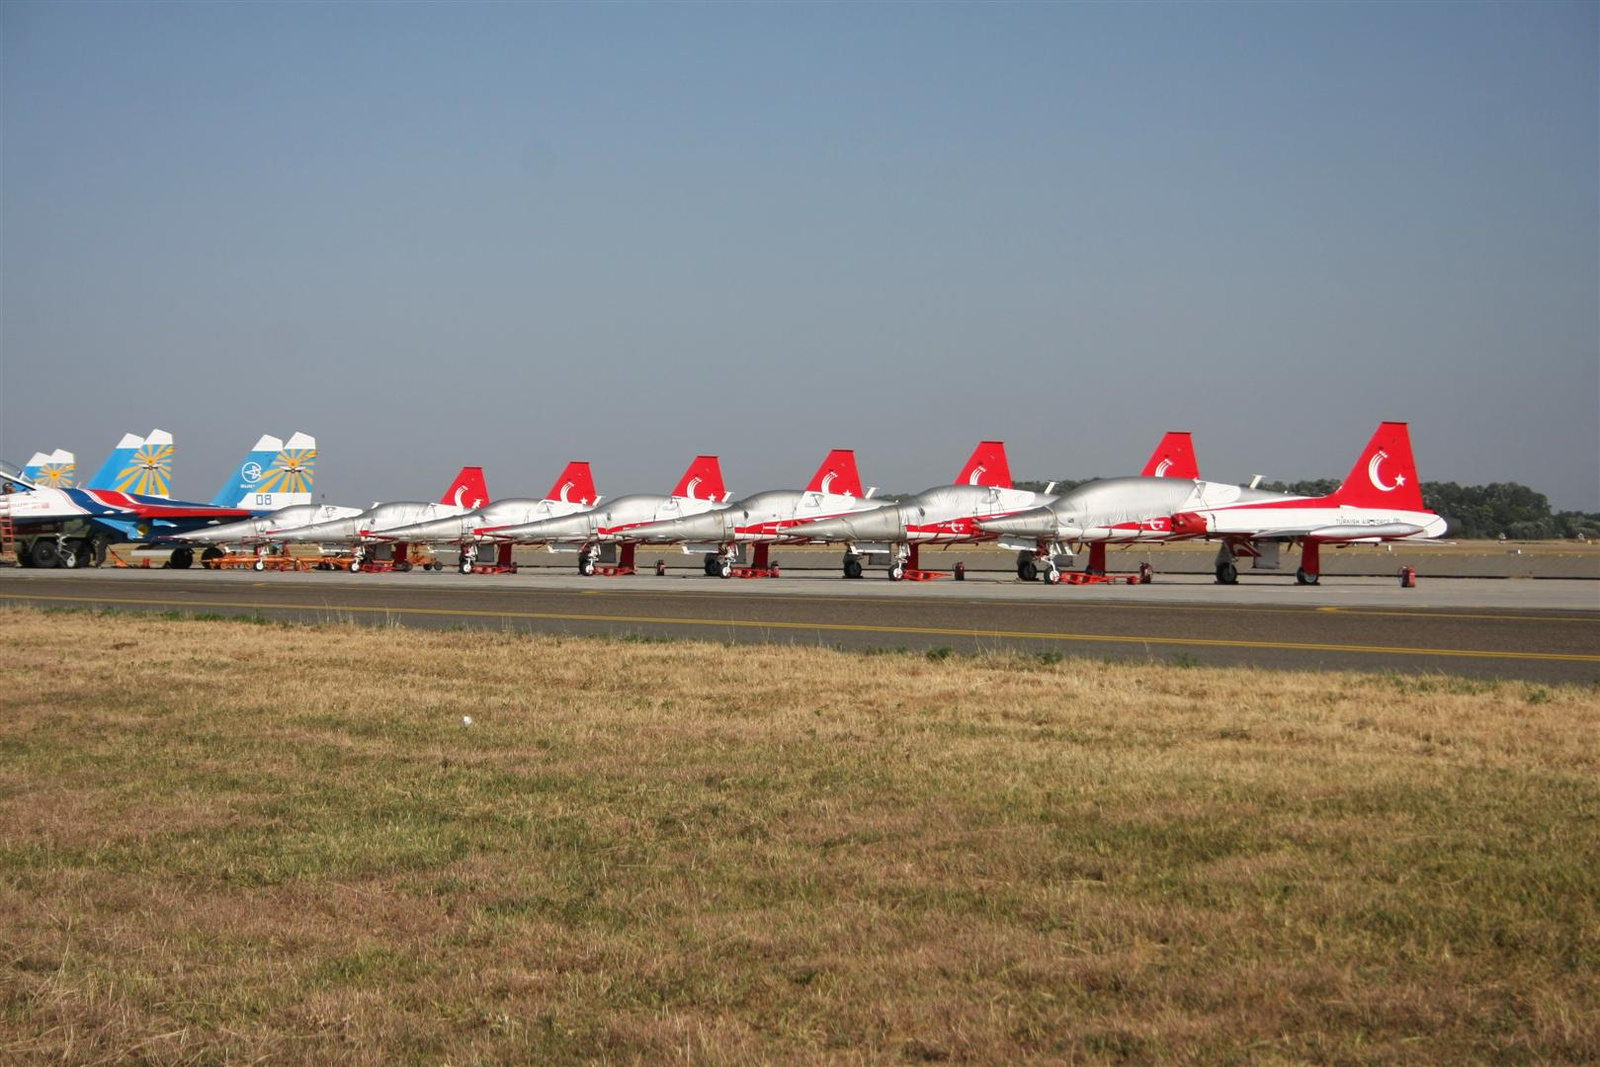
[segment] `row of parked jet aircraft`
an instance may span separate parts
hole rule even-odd
[[[842,544],[844,577],[860,578],[869,562],[881,559],[891,580],[935,576],[920,567],[921,546],[988,542],[1017,550],[1018,576],[1058,583],[1078,552],[1087,549],[1086,575],[1104,575],[1107,545],[1203,539],[1220,543],[1215,575],[1220,583],[1236,583],[1239,556],[1275,562],[1281,547],[1299,546],[1298,582],[1318,583],[1322,545],[1430,539],[1444,535],[1446,522],[1423,505],[1407,425],[1388,421],[1379,426],[1340,488],[1323,497],[1299,496],[1200,478],[1190,433],[1166,433],[1139,475],[1093,481],[1059,495],[1014,488],[1003,442],[981,442],[953,481],[895,501],[863,489],[852,450],[833,449],[803,489],[766,491],[731,501],[716,456],[697,456],[669,494],[633,494],[601,500],[587,462],[569,462],[544,497],[490,500],[481,467],[464,467],[438,500],[381,503],[368,508],[324,506],[312,502],[316,442],[307,434],[261,438],[209,504],[171,500],[166,493],[173,452],[171,436],[159,430],[144,438],[128,435],[97,474],[79,488],[70,453],[39,454],[21,471],[5,468],[0,517],[12,520],[25,566],[99,565],[109,541],[134,541],[173,546],[170,565],[182,568],[235,549],[255,551],[258,569],[285,545],[317,545],[349,550],[339,559],[350,569],[409,569],[410,545],[453,546],[462,573],[511,570],[514,545],[576,548],[580,574],[632,569],[637,545],[679,545],[687,552],[703,552],[707,575],[768,576],[772,545]]]

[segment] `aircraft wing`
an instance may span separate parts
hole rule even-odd
[[[90,499],[101,505],[140,519],[197,520],[238,520],[252,517],[253,513],[247,509],[219,507],[180,501],[168,502],[137,494],[129,494],[106,490],[95,490],[88,493]]]

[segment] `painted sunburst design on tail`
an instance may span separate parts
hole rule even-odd
[[[286,448],[278,453],[272,464],[262,476],[256,491],[260,493],[285,493],[306,494],[311,493],[316,455],[316,448]]]
[[[72,488],[76,483],[75,477],[76,467],[75,462],[47,462],[40,467],[38,473],[38,483],[46,487],[59,489]]]
[[[169,482],[174,450],[171,442],[160,443],[150,442],[137,449],[128,465],[119,472],[115,488],[119,491],[144,495],[159,496],[169,496]]]

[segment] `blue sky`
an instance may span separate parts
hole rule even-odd
[[[1600,508],[1600,55],[1595,4],[1125,5],[809,5],[7,4],[0,8],[0,456],[66,446],[92,467],[123,431],[163,426],[178,436],[177,491],[204,498],[259,433],[308,429],[320,440],[319,490],[341,503],[435,495],[462,462],[484,463],[495,495],[542,493],[567,458],[591,459],[602,493],[668,489],[695,451],[717,452],[736,491],[801,484],[830,446],[856,447],[866,481],[906,491],[949,479],[979,437],[1004,438],[1018,477],[1130,473],[1166,428],[1194,430],[1203,473],[1218,478],[1341,476],[1381,418],[1409,419],[1424,479],[1527,482],[1564,507]]]

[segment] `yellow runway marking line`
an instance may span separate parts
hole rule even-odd
[[[1525,622],[1573,622],[1585,624],[1600,624],[1600,613],[1590,614],[1538,615],[1532,614],[1510,615],[1468,612],[1424,611],[1410,611],[1375,608],[1352,608],[1340,606],[1323,606],[1315,609],[1319,613],[1369,617],[1452,619]]]
[[[1085,643],[1110,643],[1395,655],[1590,663],[1600,664],[1600,654],[1394,647],[1346,644],[1258,641],[1233,639],[1062,633],[989,629],[969,629],[818,622],[775,621],[529,612],[415,607],[290,604],[266,604],[244,601],[198,600],[163,600],[128,598],[45,596],[0,593],[0,599],[130,605],[153,607],[234,608],[262,611],[328,611],[368,614],[498,618],[570,622],[711,627],[769,630],[823,631],[976,638],[985,637]]]

